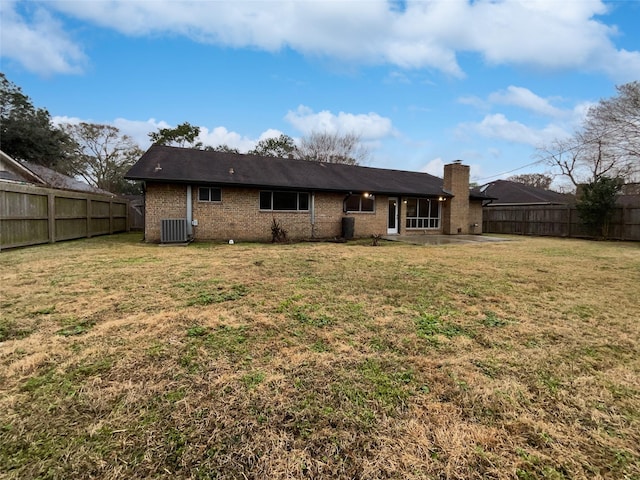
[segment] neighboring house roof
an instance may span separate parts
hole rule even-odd
[[[46,182],[47,185],[54,188],[106,195],[114,195],[114,194],[105,190],[90,185],[86,183],[60,173],[47,167],[26,161],[21,163],[34,173],[35,173]]]
[[[494,199],[489,206],[520,205],[565,205],[573,202],[572,196],[567,195],[552,191],[530,186],[516,182],[502,180],[498,180],[482,186],[480,190],[489,197],[493,197]]]
[[[0,180],[5,180],[15,182],[25,182],[43,185],[47,183],[35,173],[19,162],[15,160],[10,156],[4,152],[0,150]]]
[[[24,182],[59,189],[77,191],[97,194],[114,196],[114,194],[105,190],[92,186],[44,166],[36,164],[32,162],[24,161],[18,162],[5,153],[0,151],[0,180],[8,180],[14,182]]]
[[[413,172],[282,158],[199,150],[153,145],[126,174],[126,179],[159,182],[212,184],[228,186],[338,192],[365,192],[377,194],[402,195],[452,196],[443,191],[443,183],[442,179],[426,173]]]
[[[0,180],[6,180],[14,182],[23,182],[24,180],[22,177],[10,171],[0,169]]]

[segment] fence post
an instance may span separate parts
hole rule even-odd
[[[87,228],[87,238],[91,238],[92,234],[91,228],[92,220],[92,214],[91,210],[92,206],[90,198],[87,198],[86,214]]]
[[[56,223],[55,200],[55,193],[47,193],[47,205],[48,235],[48,239],[49,243],[55,243],[56,239],[55,237]]]
[[[113,202],[111,199],[109,202],[109,234],[113,234],[114,217],[113,206]]]

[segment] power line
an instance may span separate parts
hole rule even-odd
[[[502,176],[507,174],[512,173],[517,171],[537,164],[548,160],[546,159],[540,159],[540,160],[533,162],[511,170],[490,176],[477,179],[477,181],[481,181],[490,179]]]
[[[624,129],[623,125],[619,126],[613,127],[600,133],[600,134],[590,139],[587,139],[580,144],[576,144],[561,150],[553,154],[550,154],[536,161],[511,170],[490,176],[477,179],[478,182],[491,179],[505,175],[543,162],[547,162],[557,156],[582,148],[584,145],[600,141],[611,133]]]

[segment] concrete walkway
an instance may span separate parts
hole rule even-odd
[[[459,244],[482,243],[507,241],[509,239],[493,237],[482,235],[388,235],[381,237],[386,240],[396,241],[419,245],[436,245]]]

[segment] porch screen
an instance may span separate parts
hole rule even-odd
[[[440,203],[437,199],[419,198],[408,198],[406,205],[406,229],[435,229],[439,228],[440,220]]]

